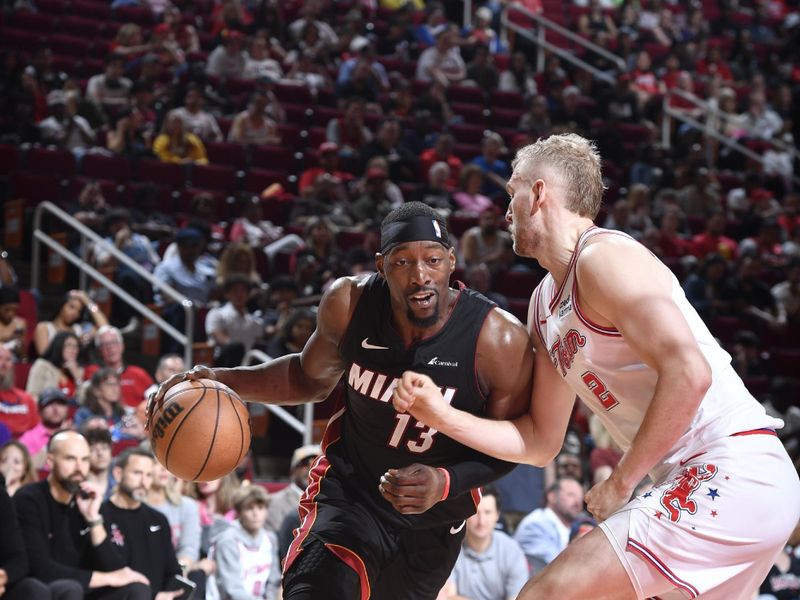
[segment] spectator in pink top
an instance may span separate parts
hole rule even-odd
[[[484,177],[483,170],[475,164],[469,164],[464,167],[459,176],[459,190],[453,194],[453,198],[459,210],[479,215],[486,210],[493,207],[491,199],[481,193],[484,181]]]

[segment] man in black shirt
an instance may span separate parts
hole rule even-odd
[[[31,575],[48,584],[61,580],[77,581],[81,589],[77,599],[84,593],[93,600],[149,600],[147,581],[143,575],[125,566],[119,554],[110,543],[99,511],[102,497],[86,479],[89,468],[89,447],[84,437],[75,431],[63,430],[53,435],[48,444],[47,462],[51,470],[46,480],[27,485],[18,490],[13,499],[24,541]]]
[[[374,599],[433,600],[446,581],[458,555],[466,518],[475,513],[480,487],[510,471],[513,465],[473,452],[406,415],[395,413],[390,401],[395,382],[411,364],[426,372],[442,387],[455,407],[494,418],[517,418],[529,403],[533,357],[529,336],[520,322],[459,282],[449,287],[456,260],[445,222],[432,208],[412,201],[391,212],[381,225],[381,250],[376,259],[377,274],[339,278],[321,298],[316,330],[302,350],[258,366],[229,369],[197,367],[188,373],[175,375],[161,385],[148,410],[159,404],[168,388],[183,379],[214,378],[236,390],[244,400],[293,405],[324,400],[343,377],[345,386],[344,406],[332,416],[322,442],[323,455],[314,462],[300,507],[302,521],[284,563],[283,600],[335,600]]]
[[[148,451],[131,447],[120,454],[113,469],[113,474],[118,483],[114,492],[108,500],[102,504],[101,510],[111,541],[127,566],[145,575],[149,581],[150,597],[156,600],[170,600],[180,595],[180,591],[163,591],[174,584],[174,576],[182,573],[171,540],[171,531],[169,523],[164,515],[143,503],[152,483],[154,468],[154,458]]]

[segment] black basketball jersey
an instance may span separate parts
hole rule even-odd
[[[484,321],[494,304],[478,293],[459,283],[458,295],[449,317],[443,327],[434,335],[406,346],[393,326],[389,291],[384,279],[376,274],[367,281],[347,330],[340,344],[340,351],[345,363],[345,407],[340,440],[328,447],[327,456],[338,475],[353,479],[354,487],[365,491],[367,498],[383,516],[403,527],[429,527],[462,520],[475,512],[475,494],[465,493],[439,503],[422,515],[400,515],[377,491],[380,478],[389,468],[399,468],[417,463],[444,467],[476,456],[476,452],[415,420],[410,414],[400,414],[394,410],[391,400],[395,380],[407,369],[426,374],[442,389],[444,397],[455,407],[474,414],[484,414],[485,397],[479,388],[475,362],[477,342]]]

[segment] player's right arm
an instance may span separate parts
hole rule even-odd
[[[575,394],[557,372],[534,327],[533,302],[532,298],[528,319],[530,335],[534,345],[534,377],[530,404],[527,412],[514,420],[493,420],[480,417],[454,408],[445,401],[438,387],[426,376],[409,371],[404,374],[395,391],[393,400],[396,410],[410,413],[417,419],[461,443],[502,460],[543,466],[555,458],[561,447],[575,400]]]
[[[359,284],[363,279],[341,278],[335,282],[323,296],[319,308],[316,329],[301,352],[287,355],[259,365],[233,368],[212,368],[198,366],[188,372],[174,375],[160,385],[150,405],[156,406],[168,388],[183,380],[206,378],[215,379],[235,390],[243,400],[270,404],[293,405],[324,400],[333,389],[343,373],[344,368],[339,349],[339,343],[347,327],[361,292]]]

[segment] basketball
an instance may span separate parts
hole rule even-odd
[[[208,481],[220,478],[232,471],[245,456],[250,446],[251,434],[249,415],[246,405],[233,390],[221,383],[210,379],[201,379],[181,382],[168,389],[161,403],[154,408],[151,421],[150,434],[153,450],[158,460],[166,469],[179,478],[190,481]]]

